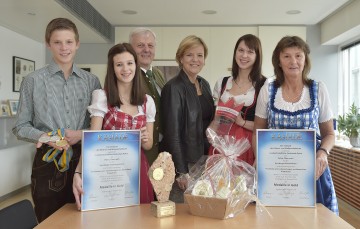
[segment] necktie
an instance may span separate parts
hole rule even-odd
[[[157,124],[153,124],[155,125],[154,128],[156,127],[155,131],[154,129],[154,135],[158,130],[160,134],[162,132],[161,123],[158,121],[161,120],[159,109],[160,111],[160,95],[156,87],[156,84],[152,70],[148,70],[147,69],[146,74],[148,77],[151,84],[151,90],[153,95],[152,96],[152,97],[154,100],[156,108],[156,115],[155,119],[156,119],[155,123],[159,123]]]
[[[157,90],[156,86],[156,82],[155,82],[153,74],[151,70],[147,70],[146,73],[146,74],[148,77],[152,86],[152,90],[157,100],[158,98],[159,100],[160,96]]]

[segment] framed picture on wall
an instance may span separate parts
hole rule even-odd
[[[152,64],[158,68],[164,75],[166,82],[168,81],[177,75],[180,71],[180,69],[178,65],[175,60],[154,60]]]
[[[12,116],[15,116],[17,113],[19,102],[18,100],[8,100],[9,108],[10,108],[10,112]]]
[[[35,61],[30,60],[14,56],[13,57],[13,91],[15,92],[19,92],[22,80],[23,80],[26,75],[34,71],[35,69]]]
[[[86,71],[91,72],[91,68],[85,67],[87,68],[80,68]]]

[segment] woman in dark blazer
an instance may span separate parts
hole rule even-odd
[[[162,142],[162,149],[171,153],[175,166],[177,174],[177,182],[174,183],[172,191],[170,195],[170,200],[177,202],[183,202],[183,192],[187,187],[188,176],[189,169],[193,164],[197,162],[202,155],[207,154],[209,146],[205,133],[206,129],[212,120],[214,113],[214,104],[209,83],[203,78],[198,75],[205,63],[205,59],[208,53],[206,44],[201,38],[191,35],[182,40],[178,48],[176,55],[176,60],[181,70],[177,76],[166,83],[162,91],[161,100],[161,119],[164,135]]]

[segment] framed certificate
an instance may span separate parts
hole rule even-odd
[[[141,145],[140,138],[140,130],[103,130],[101,131],[84,131],[82,142],[82,177],[84,194],[82,195],[81,206],[82,211],[110,208],[138,205],[140,202],[140,149]]]
[[[259,200],[266,206],[283,206],[306,207],[315,207],[316,201],[315,167],[316,159],[316,134],[315,130],[294,130],[288,129],[284,130],[272,129],[257,130],[257,169],[258,183],[257,192]]]

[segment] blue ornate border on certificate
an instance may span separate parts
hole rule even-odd
[[[257,161],[258,183],[257,192],[261,203],[267,206],[283,206],[306,207],[315,207],[316,201],[315,171],[316,153],[316,134],[314,130],[275,130],[268,129],[264,130],[257,130]]]
[[[84,194],[82,198],[81,208],[83,211],[110,208],[138,205],[140,201],[140,162],[141,156],[140,151],[141,147],[140,134],[140,130],[115,130],[111,131],[105,130],[99,131],[84,131],[82,143],[82,173]]]

